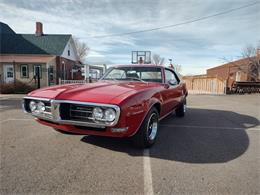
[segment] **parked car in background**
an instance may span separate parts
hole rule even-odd
[[[158,131],[158,122],[171,113],[175,112],[178,117],[183,117],[186,110],[186,98],[188,93],[185,84],[181,81],[173,70],[162,66],[148,65],[122,65],[110,68],[98,82],[86,84],[71,84],[48,87],[36,90],[28,94],[23,101],[23,106],[25,111],[32,114],[36,119],[40,123],[51,127],[62,132],[67,132],[86,135],[95,135],[117,137],[131,137],[135,145],[143,148],[152,146],[155,143]]]

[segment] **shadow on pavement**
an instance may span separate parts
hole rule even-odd
[[[160,128],[156,144],[150,149],[150,157],[153,158],[191,163],[220,163],[229,161],[237,158],[243,154],[247,149],[249,145],[249,139],[245,130],[259,125],[259,120],[253,117],[229,111],[198,109],[189,109],[188,112],[184,118],[177,118],[173,116],[169,116],[160,123]],[[144,154],[141,151],[133,147],[129,139],[112,138],[92,136],[84,136],[81,141],[115,151],[127,153],[133,156],[140,156]]]
[[[22,110],[22,98],[17,98],[13,99],[0,99],[0,110],[1,112],[8,111],[16,109]]]

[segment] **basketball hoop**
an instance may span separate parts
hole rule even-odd
[[[151,51],[132,51],[132,64],[151,64]]]

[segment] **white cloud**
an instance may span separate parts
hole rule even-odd
[[[226,10],[242,6],[250,2],[243,0],[221,0],[217,1],[213,0],[196,0],[198,1],[188,0],[183,1],[175,0],[170,1],[164,0],[127,0],[123,1],[113,0],[86,1],[74,0],[64,0],[61,2],[57,0],[0,0],[0,7],[1,11],[0,20],[8,24],[18,33],[34,33],[35,29],[35,21],[41,21],[44,25],[44,32],[49,33],[72,34],[88,44],[91,49],[88,58],[89,61],[102,63],[104,62],[121,64],[130,63],[131,55],[131,50],[150,50],[154,53],[157,53],[166,58],[173,58],[175,63],[183,65],[183,73],[204,73],[206,68],[220,64],[222,57],[232,57],[240,55],[241,48],[248,44],[255,44],[260,40],[259,33],[260,19],[259,10],[259,4],[242,10],[225,15],[194,23],[173,28],[161,29],[163,30],[125,36],[101,38],[91,38],[93,36],[127,32],[146,29],[174,24],[217,13]]]

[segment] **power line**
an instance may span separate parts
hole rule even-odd
[[[196,19],[190,20],[183,22],[175,24],[163,26],[155,28],[148,29],[136,31],[127,32],[125,33],[110,34],[104,35],[92,36],[89,38],[102,38],[118,36],[123,36],[132,34],[136,34],[141,33],[153,31],[179,26],[196,22],[203,20],[205,20],[214,17],[227,14],[233,12],[249,7],[253,6],[260,3],[260,1],[259,1],[239,7],[231,9],[214,14],[202,17],[200,17]]]

